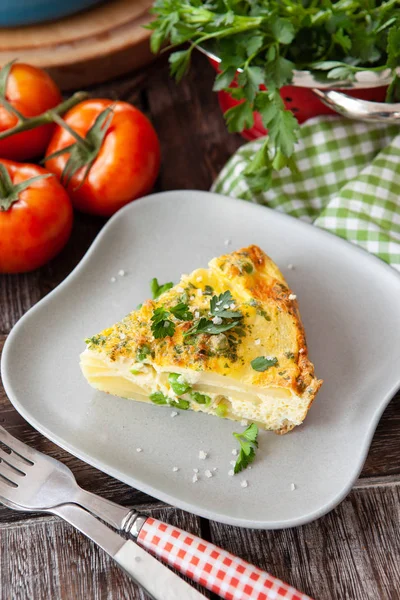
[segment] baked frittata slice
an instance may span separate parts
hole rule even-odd
[[[118,396],[183,409],[190,409],[239,421],[248,420],[282,435],[302,423],[322,381],[315,378],[313,364],[309,361],[305,336],[296,299],[275,263],[256,245],[211,260],[208,269],[199,269],[182,277],[180,283],[165,292],[156,300],[149,300],[118,323],[87,340],[87,347],[81,356],[81,365],[84,376],[93,387]]]

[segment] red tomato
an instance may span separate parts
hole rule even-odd
[[[98,215],[109,216],[126,204],[150,191],[158,175],[160,163],[160,147],[158,137],[151,123],[143,113],[128,103],[122,102],[113,103],[105,99],[94,99],[82,102],[70,110],[63,118],[71,128],[84,138],[94,124],[97,117],[108,107],[113,106],[113,115],[92,165],[85,179],[86,167],[82,166],[75,172],[67,187],[70,196],[74,206],[81,211]],[[58,151],[75,142],[74,137],[62,127],[57,126],[47,150],[46,156]],[[67,152],[55,158],[46,160],[46,167],[60,178],[71,153]]]
[[[29,117],[36,116],[59,104],[62,99],[60,91],[54,82],[47,73],[40,69],[26,64],[18,63],[12,66],[7,82],[6,91],[6,100],[24,116]],[[50,124],[11,136],[0,141],[0,157],[20,161],[29,160],[43,155],[49,142],[55,126]],[[15,126],[18,120],[17,116],[9,112],[0,102],[0,132],[7,130]]]
[[[67,193],[56,178],[52,176],[35,181],[25,189],[17,194],[16,201],[7,209],[7,199],[9,195],[5,189],[3,177],[1,175],[0,194],[0,273],[13,273],[31,271],[41,266],[51,259],[64,247],[71,233],[73,218],[73,209]],[[6,160],[0,160],[0,164],[6,167],[13,185],[17,185],[31,178],[48,173],[45,169],[35,165],[14,163]]]

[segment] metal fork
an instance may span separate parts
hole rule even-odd
[[[204,599],[203,595],[131,540],[126,540],[94,517],[99,516],[122,533],[129,533],[135,540],[146,518],[135,511],[120,506],[84,490],[78,485],[71,470],[62,463],[31,448],[15,438],[0,426],[0,503],[14,510],[49,512],[57,515],[70,523],[105,550],[154,600],[197,600]]]
[[[140,527],[140,522],[136,523],[140,516],[136,511],[119,505],[81,488],[77,483],[71,470],[61,462],[30,447],[14,437],[0,425],[0,453],[0,495],[5,497],[14,504],[23,506],[27,511],[35,511],[48,510],[64,504],[78,504],[96,516],[100,514],[102,519],[123,533],[134,535],[135,529]]]

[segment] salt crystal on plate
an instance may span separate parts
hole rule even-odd
[[[241,487],[243,488],[247,488],[248,487],[248,483],[247,480],[243,480],[241,483]]]
[[[199,459],[204,460],[206,459],[208,455],[206,451],[200,450],[199,453]]]
[[[211,478],[213,476],[211,471],[210,470],[206,470],[205,472],[205,476],[208,478]]]

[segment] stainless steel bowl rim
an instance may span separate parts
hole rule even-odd
[[[305,70],[294,70],[294,75],[290,85],[306,88],[331,89],[341,89],[345,90],[354,89],[368,89],[387,86],[392,82],[392,74],[390,69],[386,69],[378,72],[369,70],[363,71],[358,71],[355,75],[355,81],[350,82],[348,81],[332,80],[332,82],[322,82],[317,79],[312,71]],[[208,48],[203,46],[197,46],[198,49],[209,58],[218,63],[222,61],[217,55]],[[400,66],[396,71],[400,76]],[[242,70],[238,69],[239,73]]]

